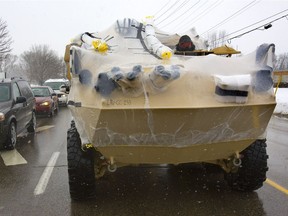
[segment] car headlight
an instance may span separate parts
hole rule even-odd
[[[40,106],[49,106],[50,104],[50,102],[46,101],[42,103],[41,102]]]
[[[65,98],[66,96],[64,93],[61,97],[61,98]]]
[[[4,113],[0,113],[0,122],[5,120],[5,116]]]

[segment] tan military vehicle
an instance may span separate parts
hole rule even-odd
[[[72,82],[68,102],[73,118],[68,134],[67,144],[69,180],[71,199],[79,199],[94,196],[95,181],[107,172],[115,172],[118,168],[131,165],[152,164],[178,164],[199,162],[219,165],[225,172],[225,179],[234,190],[251,191],[261,187],[266,178],[267,162],[265,131],[275,106],[275,99],[271,75],[274,50],[274,45],[263,44],[250,54],[245,56],[226,58],[226,56],[216,54],[231,54],[230,50],[218,53],[205,50],[206,43],[197,35],[189,35],[195,46],[195,50],[173,51],[181,36],[164,33],[153,26],[153,22],[149,18],[144,24],[131,19],[119,20],[106,30],[98,33],[84,33],[75,37],[71,44],[67,46],[65,59],[68,67],[68,76]]]

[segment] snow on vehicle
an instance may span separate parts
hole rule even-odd
[[[69,180],[71,199],[79,199],[94,196],[95,178],[103,176],[106,171],[115,172],[119,167],[138,164],[178,164],[196,162],[217,164],[223,168],[227,182],[234,190],[252,191],[261,187],[266,178],[267,162],[265,131],[275,106],[275,97],[273,92],[272,63],[274,52],[274,44],[262,44],[253,53],[240,57],[226,58],[204,50],[205,45],[199,36],[191,36],[196,49],[182,54],[172,51],[181,36],[167,34],[154,27],[151,18],[144,24],[132,19],[119,20],[106,30],[98,33],[84,33],[77,36],[71,44],[67,46],[65,58],[71,83],[68,105],[74,119],[68,132],[67,144]]]

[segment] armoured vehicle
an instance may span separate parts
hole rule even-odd
[[[266,178],[267,162],[265,131],[275,106],[275,99],[271,75],[273,66],[274,44],[262,44],[252,53],[244,56],[227,58],[205,50],[205,42],[197,35],[189,34],[195,46],[195,51],[173,51],[181,36],[168,34],[154,27],[152,19],[148,18],[145,24],[132,19],[119,20],[106,30],[98,33],[84,33],[75,37],[71,44],[67,45],[65,59],[71,84],[68,105],[73,117],[67,137],[68,167],[70,194],[72,199],[83,199],[94,196],[95,181],[108,171],[113,172],[124,166],[146,164],[178,164],[199,162],[219,165],[224,171],[227,182],[234,190],[252,191],[261,187]],[[220,54],[232,54],[228,51]]]

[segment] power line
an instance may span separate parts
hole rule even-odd
[[[178,26],[180,30],[184,28],[184,26],[186,27],[189,23],[189,26],[191,22],[196,19],[196,21],[200,19],[206,14],[210,11],[214,9],[216,7],[220,5],[223,1],[224,0],[217,0],[217,1],[213,3],[208,7],[205,9],[195,17],[187,22],[182,24],[183,25]]]
[[[168,5],[169,5],[172,0],[171,0],[166,4],[159,10],[155,13],[154,12],[154,17],[156,17],[158,13],[159,13]]]
[[[199,6],[194,9],[195,10],[190,11],[188,15],[194,15],[198,10],[199,12],[201,8],[206,5],[209,1],[210,0],[205,1],[203,4],[197,5]],[[185,18],[184,16],[185,19],[184,20],[180,22],[181,23],[177,25],[176,28],[179,29],[179,26],[183,26],[183,23],[185,26],[185,23],[188,23],[184,21],[186,20],[187,22],[187,18],[191,18],[193,16],[189,16]]]
[[[222,3],[224,0],[220,1],[219,2],[219,3],[214,5],[212,8],[209,8],[211,9],[207,11],[207,13],[211,11]],[[203,15],[196,18],[195,17],[195,21],[194,22],[198,21],[200,19],[204,16],[206,15],[206,11],[205,11],[200,14]]]
[[[160,17],[156,18],[155,17],[155,21],[157,21],[159,19],[166,13],[170,10],[172,9],[170,8],[172,8],[177,4],[177,0],[176,3],[172,4],[166,11],[163,11],[165,12],[158,16]]]
[[[236,15],[239,15],[246,11],[250,8],[254,6],[260,2],[261,1],[256,2],[256,0],[252,2],[251,2],[243,7],[239,10],[234,13],[219,23],[214,26],[203,33],[200,35],[202,35],[209,32],[210,31],[226,23],[233,18],[235,18]]]
[[[179,5],[179,6],[166,16],[166,18],[165,18],[161,21],[158,23],[156,24],[158,25],[165,21],[166,21],[167,17],[169,17],[175,13],[175,12],[179,10],[183,7],[185,6],[183,5],[186,5],[189,1],[190,0],[186,0]]]
[[[258,30],[263,27],[265,28],[263,29],[267,29],[273,26],[270,24],[272,23],[279,20],[283,18],[286,18],[288,15],[288,14],[287,14],[283,16],[271,21],[272,22],[269,22],[263,25],[248,31],[234,37],[227,39],[227,41],[230,41],[235,38],[238,38],[253,31]]]
[[[227,37],[241,31],[250,27],[257,24],[267,20],[278,15],[287,11],[288,11],[288,9],[284,10],[271,16],[257,22],[243,28],[227,35],[224,37]]]
[[[224,37],[217,39],[211,42],[214,42],[219,40],[223,40],[225,38],[229,37],[229,36],[234,34],[251,27],[255,25],[260,23],[269,19],[285,12],[288,11],[288,9],[286,9],[273,15],[261,20],[257,22],[240,29],[236,31],[224,36]],[[265,26],[265,25],[269,25],[268,24],[276,21],[285,17],[287,17],[288,14],[285,15],[279,18],[277,18],[274,20],[272,20],[272,21],[260,26],[260,27],[255,28],[253,31]],[[230,40],[238,37],[240,36],[238,36],[234,37],[226,40]],[[250,30],[248,33],[251,32]],[[241,36],[243,35],[241,34],[240,34]]]
[[[188,9],[173,20],[167,24],[161,27],[163,28],[178,20],[178,19],[182,17],[189,11],[198,4],[200,3],[200,0],[194,4],[190,7]]]

